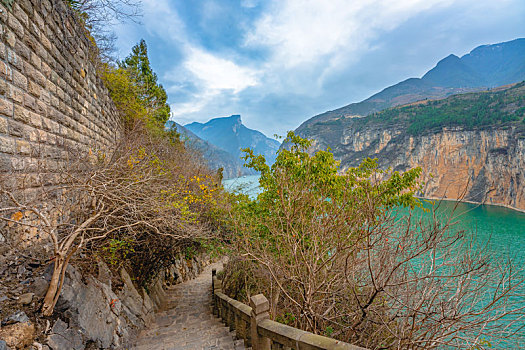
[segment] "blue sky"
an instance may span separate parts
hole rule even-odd
[[[151,63],[168,93],[174,120],[182,124],[241,113],[244,124],[272,136],[276,134],[283,135],[314,115],[362,100],[388,86],[410,77],[419,77],[450,53],[460,56],[480,45],[506,41],[525,36],[525,0],[516,0],[263,0],[143,0],[143,16],[139,23],[126,23],[115,26],[119,56],[124,58],[142,37],[148,44]]]

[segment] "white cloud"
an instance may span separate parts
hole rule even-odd
[[[452,0],[361,0],[357,1],[339,0],[277,0],[271,8],[270,12],[264,15],[256,24],[254,29],[246,35],[245,41],[247,46],[265,46],[272,50],[275,63],[286,69],[312,65],[322,61],[329,65],[334,60],[338,60],[341,56],[351,58],[367,49],[370,40],[381,32],[393,29],[411,17],[431,8],[450,4]]]
[[[254,86],[258,83],[257,79],[258,71],[248,68],[239,66],[229,60],[215,56],[205,51],[195,47],[190,47],[187,58],[183,65],[190,72],[201,81],[206,89],[214,91],[221,90],[233,90],[234,93],[238,93],[248,87]]]

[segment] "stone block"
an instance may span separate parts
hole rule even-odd
[[[10,138],[6,136],[0,136],[0,152],[5,153],[11,154],[14,153],[15,149],[15,144],[14,139]]]
[[[23,70],[23,59],[20,58],[20,57],[13,49],[9,48],[7,50],[7,60],[9,64],[21,71]]]
[[[18,88],[13,85],[10,85],[10,92],[9,96],[13,101],[14,102],[21,105],[23,104],[24,95],[24,91],[22,89]]]
[[[0,77],[8,81],[12,81],[12,70],[4,61],[0,61]]]
[[[14,116],[13,114],[14,119],[25,124],[29,124],[31,120],[31,112],[27,109],[22,106],[16,105],[14,107]]]
[[[37,106],[36,99],[28,93],[25,93],[24,96],[24,106],[28,108],[33,111],[35,111],[37,110]]]
[[[28,27],[29,23],[29,19],[27,14],[25,12],[21,7],[18,2],[15,2],[13,5],[12,12],[13,14],[19,21],[24,27]]]
[[[51,93],[52,94],[56,94],[56,91],[57,87],[53,81],[48,79],[46,82],[45,87],[45,89]]]
[[[6,51],[6,47],[3,41],[1,42],[0,43],[0,59],[5,60],[7,56]]]
[[[0,96],[2,96],[9,99],[11,98],[10,93],[11,91],[10,86],[7,82],[7,81],[0,79]]]
[[[41,129],[42,127],[42,118],[40,114],[31,112],[30,114],[31,118],[30,119],[30,125],[38,129]]]
[[[0,118],[0,133],[3,134],[8,134],[8,123],[6,118]]]
[[[32,52],[30,54],[30,58],[29,62],[36,68],[34,69],[41,70],[42,68],[42,61],[41,59],[36,53]]]
[[[28,62],[24,62],[24,68],[26,76],[30,79],[36,82],[41,86],[44,87],[46,82],[46,79],[42,73],[36,69]]]
[[[16,137],[22,137],[23,135],[24,129],[24,125],[12,119],[8,119],[8,125],[9,135]]]
[[[15,145],[15,147],[16,153],[27,156],[31,154],[31,147],[30,143],[24,140],[16,140]]]
[[[41,72],[44,76],[46,79],[46,80],[51,78],[51,70],[50,66],[46,63],[47,62],[41,61]]]
[[[45,27],[45,23],[41,15],[36,11],[35,11],[32,18],[35,23],[41,31],[43,31]],[[28,1],[26,0],[21,0],[24,1]]]
[[[8,25],[18,37],[18,38],[22,38],[24,35],[24,28],[20,21],[16,18],[12,12],[9,12],[8,19]]]
[[[36,23],[30,20],[29,22],[28,29],[30,34],[34,36],[37,40],[40,40],[42,34],[40,29]]]
[[[0,98],[0,115],[6,116],[8,117],[12,117],[13,115],[14,106],[12,102],[4,98]]]
[[[37,98],[39,98],[41,94],[41,87],[36,83],[30,80],[28,82],[28,91],[29,93]]]
[[[27,45],[23,42],[21,40],[17,40],[16,44],[14,49],[19,56],[26,60],[29,60],[31,51]]]
[[[30,17],[34,17],[35,13],[34,14],[33,6],[29,0],[17,0],[17,1],[22,9],[27,13],[28,13]]]
[[[47,112],[47,106],[43,101],[39,100],[37,100],[36,103],[36,113],[37,113],[42,116],[45,116]]]
[[[4,35],[5,39],[5,41],[9,47],[14,48],[17,41],[15,33],[9,30],[8,29]]]
[[[24,90],[27,90],[27,79],[23,74],[16,70],[12,70],[12,75],[13,79],[12,80],[14,85]]]

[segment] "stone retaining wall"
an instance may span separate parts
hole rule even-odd
[[[66,156],[68,149],[105,149],[114,145],[121,131],[121,125],[114,105],[106,89],[96,73],[97,58],[92,42],[72,11],[62,0],[17,0],[13,2],[2,0],[0,6],[0,172],[16,170],[28,173],[39,171],[35,168],[43,158],[48,172]]]

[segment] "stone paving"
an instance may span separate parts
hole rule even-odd
[[[141,333],[132,349],[139,350],[153,349],[158,350],[236,350],[245,349],[243,340],[234,340],[234,332],[230,332],[219,319],[214,316],[211,311],[211,268],[221,268],[220,262],[207,267],[197,278],[172,287],[167,290],[168,298],[167,310],[157,313],[155,323]]]

